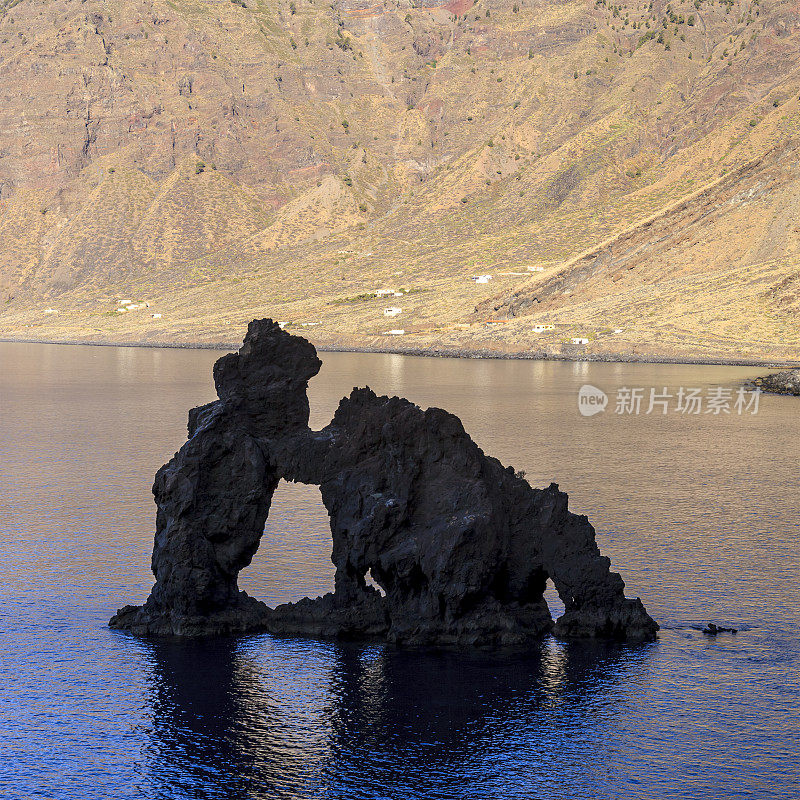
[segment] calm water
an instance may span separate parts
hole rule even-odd
[[[323,372],[311,383],[312,425],[326,423],[340,397],[358,383],[454,411],[484,450],[526,472],[534,486],[555,480],[571,495],[571,507],[593,520],[601,548],[663,628],[659,642],[639,647],[562,644],[548,638],[526,657],[409,653],[386,648],[260,637],[208,642],[158,644],[107,630],[106,620],[124,603],[144,601],[152,582],[148,566],[155,511],[149,491],[154,472],[184,441],[187,409],[213,399],[212,352],[0,344],[0,593],[0,718],[3,728],[0,798],[32,798],[364,798],[519,799],[794,798],[800,797],[800,676],[798,455],[800,399],[765,397],[758,416],[616,416],[612,408],[589,420],[577,414],[576,390],[588,381],[613,396],[620,387],[730,386],[758,370],[736,368],[435,360],[386,355],[324,354]],[[316,487],[280,486],[257,559],[242,576],[241,585],[270,604],[321,593],[333,584],[329,534]],[[707,619],[741,628],[739,635],[709,640],[698,631]]]

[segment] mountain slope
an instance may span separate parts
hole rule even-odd
[[[307,328],[309,337],[331,346],[398,347],[579,354],[564,341],[585,332],[588,352],[722,358],[797,358],[798,136],[800,125],[800,5],[795,1],[620,4],[538,0],[436,4],[424,9],[396,3],[253,0],[115,0],[23,0],[0,12],[0,266],[0,335],[147,341],[234,341],[229,331],[251,315],[266,313]],[[405,288],[401,315],[389,323],[370,292],[381,286]],[[109,315],[115,296],[146,298],[163,315]],[[531,330],[545,318],[559,323],[551,336]],[[613,318],[626,337],[600,335]],[[476,286],[470,276],[491,273],[490,283]],[[61,313],[42,315],[47,304]]]

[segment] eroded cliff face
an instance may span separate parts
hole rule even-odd
[[[156,584],[145,606],[120,609],[110,626],[142,634],[194,636],[264,630],[279,634],[358,638],[377,637],[408,645],[518,646],[552,629],[558,636],[653,639],[658,628],[639,601],[625,598],[623,582],[596,547],[594,530],[586,518],[569,512],[566,495],[555,485],[535,490],[511,468],[484,454],[465,432],[458,417],[436,407],[424,410],[402,398],[379,397],[366,387],[343,399],[331,423],[318,433],[308,428],[307,382],[321,367],[312,345],[268,320],[252,321],[242,349],[217,361],[214,374],[220,400],[190,412],[189,441],[157,475],[154,490],[158,510],[153,562]],[[331,519],[335,592],[271,609],[237,589],[236,577],[257,550],[275,487],[281,478],[318,485]],[[555,627],[542,594],[550,577],[567,607]],[[367,574],[382,588],[382,593],[367,584]]]

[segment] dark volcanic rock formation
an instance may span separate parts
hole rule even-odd
[[[764,392],[800,396],[800,368],[797,368],[757,378],[747,385],[751,388],[758,388]]]
[[[636,640],[653,639],[658,628],[638,599],[625,599],[623,582],[596,548],[594,530],[585,517],[569,513],[566,495],[554,484],[540,491],[479,449],[455,416],[437,408],[423,410],[404,399],[377,396],[370,389],[356,389],[342,401],[330,425],[317,433],[308,428],[307,382],[321,367],[312,344],[288,334],[268,319],[251,323],[241,351],[221,358],[213,369],[219,400],[190,412],[189,440],[170,462],[158,471],[153,489],[158,509],[152,567],[157,581],[144,607],[124,607],[111,621],[111,626],[142,634],[199,635],[264,630],[282,634],[340,637],[378,637],[403,644],[496,646],[521,644],[549,630],[566,637],[603,637]],[[335,592],[271,609],[237,589],[236,578],[257,550],[275,487],[281,478],[318,485],[332,523]],[[567,608],[555,627],[542,594],[550,577]],[[366,583],[367,574],[383,589],[383,594]]]

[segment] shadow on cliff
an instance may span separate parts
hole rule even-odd
[[[533,753],[545,769],[559,745],[563,723],[603,701],[615,686],[630,681],[637,664],[647,660],[654,646],[591,642],[560,643],[549,637],[524,655],[405,651],[388,646],[257,637],[245,639],[141,641],[148,669],[151,742],[146,751],[147,774],[161,796],[238,797],[341,797],[375,797],[370,787],[390,787],[419,797],[448,775],[463,774],[492,756],[508,737],[525,736],[526,758]]]

